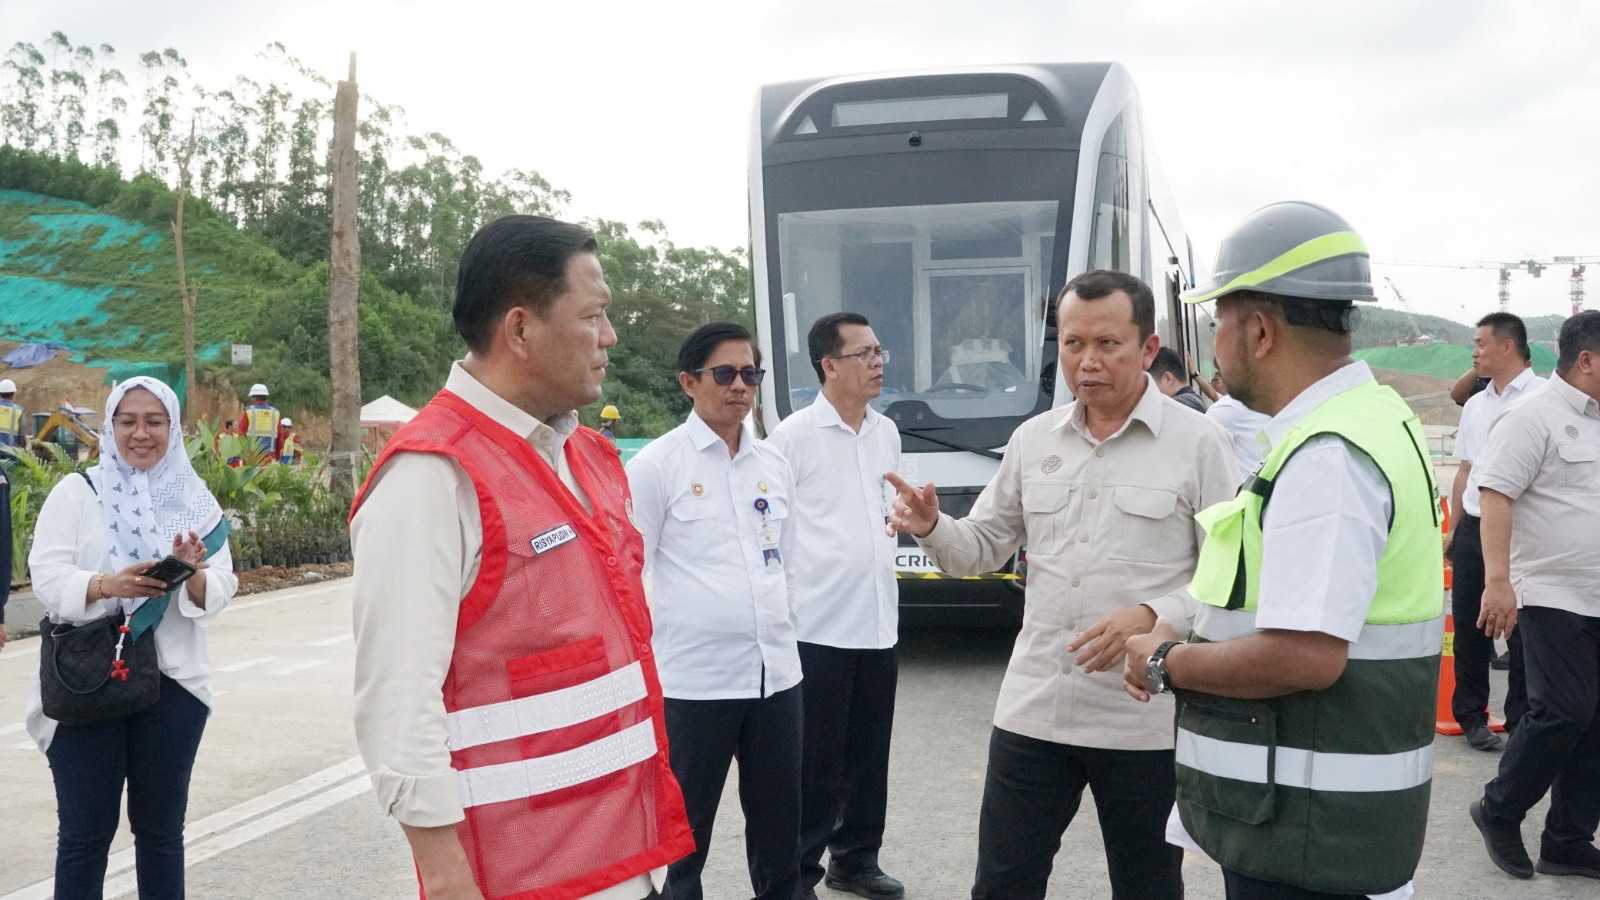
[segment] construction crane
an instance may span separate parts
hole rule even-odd
[[[1554,264],[1571,266],[1570,275],[1571,316],[1576,316],[1585,309],[1585,275],[1587,264],[1600,262],[1600,256],[1558,256],[1551,258]]]
[[[1454,262],[1420,261],[1374,261],[1379,265],[1410,267],[1462,269],[1479,269],[1496,270],[1498,274],[1498,306],[1501,312],[1508,310],[1510,303],[1510,279],[1513,271],[1522,270],[1536,278],[1540,277],[1546,267],[1553,263],[1545,261],[1528,258],[1523,260],[1504,262],[1480,261]],[[1600,258],[1585,258],[1599,262]]]
[[[1425,336],[1417,323],[1414,311],[1397,286],[1390,277],[1384,276],[1385,283],[1400,305],[1413,332],[1413,342],[1420,342]]]

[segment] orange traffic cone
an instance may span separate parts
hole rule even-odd
[[[1463,734],[1463,729],[1455,720],[1452,703],[1456,682],[1454,671],[1454,655],[1453,651],[1454,635],[1453,615],[1446,613],[1439,682],[1436,703],[1436,734],[1456,736]],[[1450,602],[1449,592],[1453,583],[1453,572],[1448,562],[1444,568],[1445,602],[1448,609]],[[1495,732],[1504,732],[1504,721],[1490,717],[1489,728]],[[1475,627],[1477,623],[1470,623],[1468,627]]]

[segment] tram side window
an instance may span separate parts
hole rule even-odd
[[[1090,236],[1089,261],[1091,268],[1130,271],[1132,265],[1129,230],[1130,202],[1129,165],[1124,115],[1119,115],[1108,129],[1102,144],[1096,176],[1094,212]]]

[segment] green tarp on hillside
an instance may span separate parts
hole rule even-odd
[[[1370,348],[1356,351],[1353,357],[1367,362],[1373,368],[1434,377],[1454,381],[1471,366],[1471,349],[1465,346],[1446,344],[1417,345]],[[1557,355],[1547,347],[1536,343],[1532,346],[1533,366],[1539,374],[1547,376],[1554,368]]]

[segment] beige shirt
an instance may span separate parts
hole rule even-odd
[[[1194,512],[1235,495],[1239,481],[1229,436],[1218,424],[1162,395],[1152,380],[1123,428],[1102,443],[1092,439],[1077,402],[1034,417],[1015,430],[1000,467],[964,520],[944,515],[922,544],[945,573],[970,576],[996,570],[1025,543],[1028,567],[1024,620],[998,698],[994,724],[1017,734],[1058,743],[1108,749],[1157,750],[1174,747],[1172,697],[1159,695],[1149,704],[1131,703],[1123,690],[1121,667],[1091,675],[1076,667],[1065,647],[1079,634],[1111,611],[1145,602],[1171,618],[1182,618],[1182,589],[1190,579],[1205,532],[1193,520]]]
[[[454,824],[464,818],[458,780],[447,747],[442,687],[452,656],[460,602],[471,587],[481,562],[482,529],[476,495],[469,477],[452,459],[434,454],[404,453],[394,456],[380,472],[350,527],[354,554],[355,728],[358,745],[384,812],[409,826],[432,827]],[[578,427],[577,415],[568,412],[547,425],[488,389],[458,363],[452,366],[445,388],[499,424],[525,438],[587,509],[590,504],[574,479],[564,455],[564,442]],[[637,900],[651,893],[652,877],[640,876],[591,896],[584,900]],[[657,887],[664,882],[664,869],[651,874]]]
[[[1550,607],[1585,616],[1600,617],[1600,505],[1600,403],[1556,375],[1543,387],[1507,409],[1491,429],[1481,466],[1480,486],[1513,499],[1510,573],[1520,606]]]

